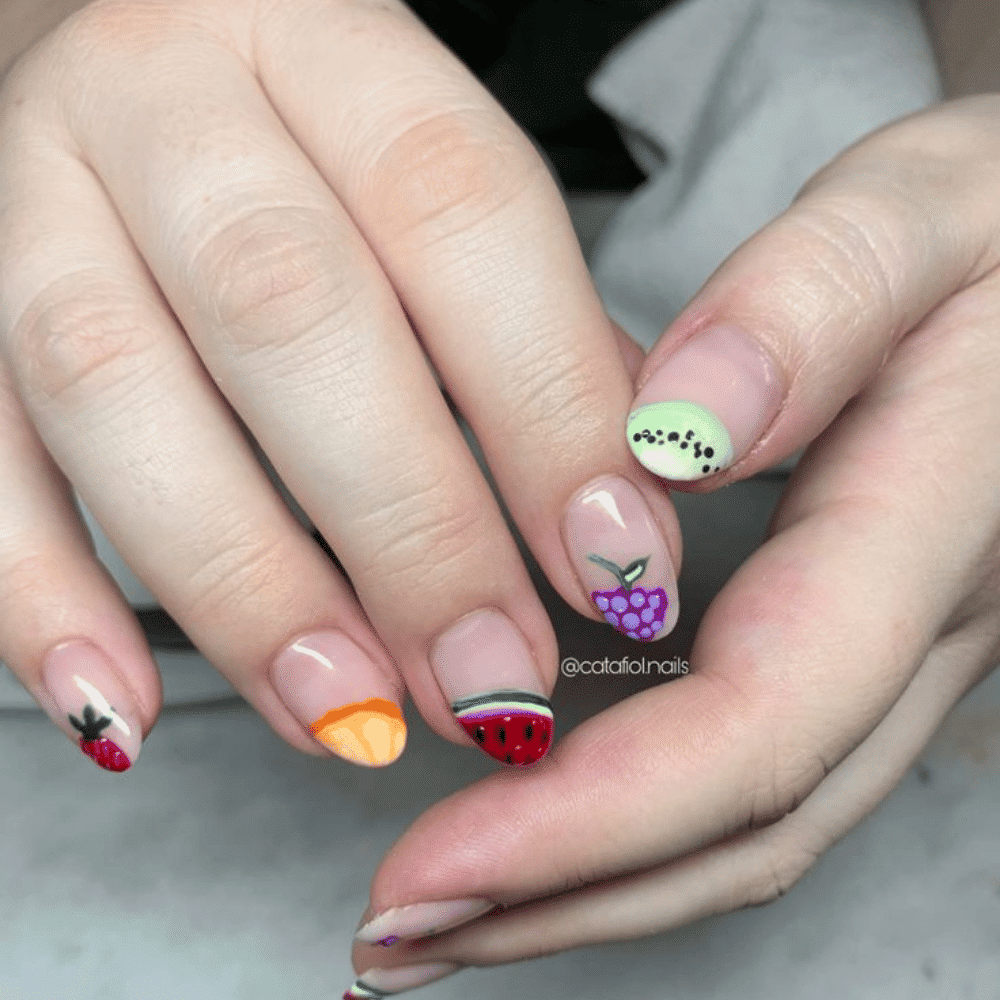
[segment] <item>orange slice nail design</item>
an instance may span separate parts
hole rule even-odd
[[[380,766],[393,762],[403,751],[406,740],[406,726],[399,707],[390,700],[379,698],[370,698],[362,702],[348,704],[328,712],[311,724],[310,731],[319,741],[339,755],[355,763]]]

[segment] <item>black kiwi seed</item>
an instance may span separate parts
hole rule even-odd
[[[679,438],[679,433],[675,431],[668,434],[668,441],[677,441]]]

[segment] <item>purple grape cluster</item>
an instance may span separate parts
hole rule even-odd
[[[669,602],[663,587],[649,590],[636,586],[629,589],[621,586],[613,591],[593,591],[591,596],[599,610],[603,612],[605,618],[613,627],[634,640],[651,641],[662,628]]]

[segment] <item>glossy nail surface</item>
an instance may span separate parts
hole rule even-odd
[[[648,505],[639,490],[622,476],[608,476],[587,485],[568,505],[563,521],[564,544],[584,588],[605,620],[624,635],[639,641],[652,641],[668,633],[677,622],[678,606],[676,578],[665,540]]]
[[[423,986],[459,971],[462,966],[452,963],[439,962],[388,969],[373,968],[366,971],[353,983],[343,995],[343,1000],[376,1000]]]
[[[121,772],[129,769],[138,757],[142,741],[139,717],[131,696],[110,659],[94,645],[85,641],[72,641],[60,645],[51,650],[44,661],[42,675],[46,689],[57,707],[56,723],[76,741],[81,751],[103,769],[114,772]]]
[[[298,720],[323,745],[351,763],[368,766],[383,766],[397,760],[406,743],[406,727],[400,707],[393,700],[394,692],[362,649],[341,631],[331,630],[305,635],[289,645],[276,659],[271,671],[271,681],[283,703]]]
[[[413,904],[389,909],[368,921],[356,932],[356,939],[361,942],[379,944],[387,947],[401,939],[414,939],[441,933],[477,918],[493,909],[496,904],[482,897]]]
[[[552,741],[553,715],[534,657],[522,633],[508,617],[497,609],[481,609],[463,617],[438,638],[431,650],[430,661],[433,673],[458,722],[482,750],[501,763],[520,766],[535,763],[547,753]]]
[[[696,334],[650,376],[637,395],[626,425],[628,443],[640,464],[667,480],[688,481],[703,478],[727,467],[749,450],[777,414],[786,390],[778,367],[759,344],[736,327],[718,326]]]

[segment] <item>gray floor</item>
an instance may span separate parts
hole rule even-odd
[[[368,881],[382,853],[424,807],[494,767],[477,752],[445,744],[410,713],[411,741],[400,763],[378,773],[306,757],[288,748],[241,701],[226,699],[168,709],[148,741],[136,770],[118,778],[102,773],[78,756],[38,712],[5,710],[0,725],[0,830],[6,863],[0,871],[0,1000],[276,1000],[338,996],[353,975],[348,960],[350,937],[367,899]],[[790,894],[773,906],[707,920],[665,936],[579,951],[497,970],[469,970],[414,994],[428,1000],[504,1000],[511,997],[753,1000],[1000,999],[1000,676],[994,676],[962,703],[888,802],[825,856]],[[678,498],[686,540],[681,622],[657,654],[685,656],[704,605],[762,534],[781,483],[767,479],[735,486],[709,498]],[[560,683],[554,703],[562,731],[632,691],[627,682],[578,679]],[[606,627],[582,620],[548,595],[566,656],[616,655],[620,639]],[[165,662],[167,689],[175,702],[221,690],[203,661]]]

